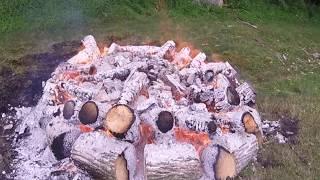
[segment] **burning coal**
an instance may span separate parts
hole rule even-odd
[[[249,84],[238,79],[238,74],[228,62],[207,62],[205,53],[192,54],[189,46],[177,51],[174,41],[168,41],[162,46],[121,46],[114,43],[101,53],[92,35],[86,36],[82,41],[84,48],[76,55],[56,68],[51,77],[44,85],[43,95],[36,107],[22,110],[18,112],[21,122],[17,130],[17,144],[18,158],[16,162],[15,178],[20,179],[147,179],[225,179],[235,177],[257,155],[258,145],[262,138],[260,114],[254,109],[256,93]]]

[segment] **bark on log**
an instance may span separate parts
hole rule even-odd
[[[136,173],[136,164],[137,162],[135,149],[132,144],[109,137],[105,134],[101,132],[94,132],[90,133],[83,134],[78,138],[73,147],[71,153],[71,157],[74,161],[77,166],[82,169],[88,172],[96,178],[113,180],[114,179],[120,180],[122,178],[127,178],[126,173],[128,172],[129,179],[135,179]],[[121,173],[125,173],[121,175]]]
[[[242,84],[236,88],[236,90],[238,93],[240,97],[241,103],[241,105],[248,105],[255,104],[256,94],[256,93],[252,87],[247,83],[246,82]]]
[[[142,89],[142,88],[146,86],[148,82],[147,76],[146,74],[141,72],[136,71],[134,72],[130,72],[132,73],[125,82],[124,85],[123,91],[121,95],[121,97],[119,101],[119,104],[128,104],[132,102],[135,99]]]
[[[248,106],[241,106],[235,108],[231,111],[223,113],[216,113],[215,116],[217,119],[217,124],[224,124],[231,123],[233,129],[234,129],[240,132],[245,132],[251,134],[255,134],[260,142],[263,135],[261,125],[262,127],[262,122],[259,113],[254,109]]]
[[[194,108],[193,110],[191,107],[182,107],[175,111],[174,114],[175,115],[178,127],[188,129],[193,131],[202,132],[207,132],[209,131],[208,126],[209,122],[213,121],[212,120],[212,115],[208,112],[204,110],[205,106],[204,104],[200,103],[198,104],[193,104]],[[198,108],[200,109],[195,109]]]
[[[147,144],[145,147],[146,169],[146,174],[148,179],[200,179],[201,175],[200,161],[197,153],[193,146],[189,144],[174,144],[167,145],[169,144]]]
[[[175,48],[175,43],[172,41],[167,41],[164,45],[160,47],[154,46],[150,46],[146,45],[142,46],[121,46],[115,43],[112,43],[108,50],[108,54],[110,54],[118,52],[128,52],[132,53],[136,56],[147,57],[153,56],[154,57],[158,57],[162,58],[168,50]]]
[[[221,179],[225,179],[229,176],[231,178],[235,177],[242,169],[248,165],[248,163],[254,159],[257,153],[258,149],[258,143],[256,138],[254,135],[234,134],[230,133],[226,135],[216,135],[212,140],[212,144],[208,145],[203,151],[201,155],[201,159],[203,167],[204,173],[202,180]]]

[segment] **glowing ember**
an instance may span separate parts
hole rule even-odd
[[[175,137],[178,141],[182,142],[186,142],[191,144],[195,147],[198,152],[201,152],[199,151],[211,142],[211,141],[209,137],[208,133],[198,132],[187,130],[180,128],[176,128],[174,129],[175,133]]]

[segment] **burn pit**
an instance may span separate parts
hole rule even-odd
[[[44,85],[43,96],[35,107],[17,111],[21,122],[16,131],[20,136],[28,129],[29,134],[17,140],[18,159],[15,163],[15,178],[20,179],[146,179],[222,179],[233,178],[251,161],[255,158],[263,136],[260,115],[254,107],[256,93],[249,84],[239,79],[236,70],[227,62],[207,62],[205,54],[200,52],[192,57],[190,48],[186,47],[178,51],[173,41],[168,41],[160,47],[154,46],[121,46],[114,43],[108,48],[101,53],[92,35],[84,37],[82,42],[84,47],[78,54],[56,68],[51,77]]]

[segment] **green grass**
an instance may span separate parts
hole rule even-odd
[[[94,35],[100,44],[106,44],[113,36],[122,43],[140,44],[155,41],[163,42],[169,39],[189,42],[203,51],[209,56],[213,53],[221,55],[238,69],[243,79],[250,81],[258,91],[258,107],[264,118],[271,120],[277,119],[277,114],[287,114],[300,119],[299,143],[295,145],[277,145],[273,143],[265,144],[262,151],[262,157],[271,158],[278,166],[263,168],[257,164],[255,172],[250,166],[241,176],[247,178],[270,179],[315,179],[320,177],[320,159],[318,146],[320,139],[318,116],[320,108],[320,60],[313,58],[311,54],[320,51],[320,16],[314,11],[310,16],[310,9],[306,6],[298,6],[287,2],[279,5],[279,1],[264,0],[258,1],[249,0],[231,1],[223,8],[219,8],[203,5],[197,6],[187,0],[162,0],[157,1],[137,0],[94,0],[90,1],[80,0],[33,1],[29,0],[1,0],[0,8],[0,68],[12,68],[16,73],[22,73],[29,70],[30,66],[16,60],[22,55],[48,51],[52,43],[70,40],[78,40],[88,34]],[[257,29],[247,25],[243,21],[256,25]],[[307,163],[301,161],[301,156]]]

